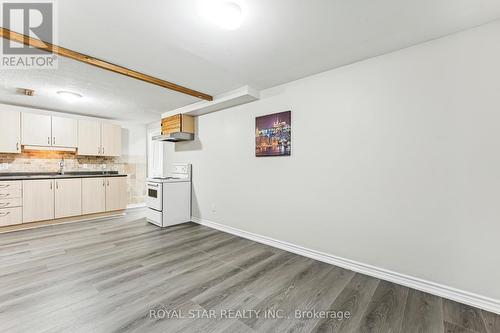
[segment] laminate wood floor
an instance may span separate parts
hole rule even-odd
[[[136,210],[121,218],[75,223],[14,232],[0,235],[0,332],[405,332],[468,332],[489,333],[500,332],[500,316],[293,254],[192,223],[161,230],[143,220],[144,210]],[[348,311],[351,317],[340,320]]]

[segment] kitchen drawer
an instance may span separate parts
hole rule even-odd
[[[14,208],[8,208],[0,209],[0,226],[6,226],[20,224],[22,223],[22,208],[20,207],[16,207]]]
[[[22,188],[22,182],[20,181],[0,181],[0,193],[3,193],[3,191],[16,190],[16,189],[21,190]]]
[[[7,208],[17,207],[21,207],[22,205],[22,198],[0,199],[0,209]]]
[[[162,227],[162,212],[160,212],[150,208],[148,208],[146,212],[146,218],[149,222],[159,226]]]
[[[4,188],[0,189],[0,200],[10,199],[15,198],[22,198],[22,190],[19,188]]]
[[[14,198],[22,198],[22,182],[20,181],[0,181],[0,200],[2,200]]]

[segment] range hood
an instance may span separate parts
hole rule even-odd
[[[186,141],[190,141],[194,140],[194,135],[193,133],[181,132],[174,132],[176,133],[171,133],[164,135],[160,135],[152,137],[153,140],[158,141],[177,142]]]

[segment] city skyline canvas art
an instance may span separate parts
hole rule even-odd
[[[291,111],[286,111],[284,112],[276,113],[258,117],[256,117],[255,133],[255,145],[256,143],[255,152],[257,157],[272,156],[287,156],[291,155]]]

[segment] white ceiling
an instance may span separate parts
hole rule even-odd
[[[218,94],[248,84],[260,89],[266,88],[374,56],[386,53],[469,28],[500,18],[500,0],[234,0],[242,5],[246,18],[239,29],[231,31],[223,30],[202,19],[197,12],[197,2],[210,0],[151,0],[147,1],[99,0],[58,0],[58,44],[121,65],[210,94]],[[193,98],[67,60],[60,63],[58,72],[36,71],[8,73],[1,71],[3,88],[0,92],[0,101],[19,104],[35,103],[48,108],[120,119],[147,122],[157,117],[162,112],[194,102]],[[78,104],[68,105],[50,95],[29,99],[12,93],[13,87],[30,85],[35,89],[50,92],[62,85],[90,97]]]
[[[0,102],[16,105],[34,107],[76,114],[143,123],[148,123],[160,119],[162,110],[174,108],[198,101],[198,99],[137,80],[132,79],[104,70],[59,56],[57,70],[38,69],[20,70],[0,70]],[[76,101],[70,102],[62,98],[56,92],[61,90],[66,90],[79,93],[84,96]],[[27,88],[35,90],[35,96],[26,96],[17,88]]]

